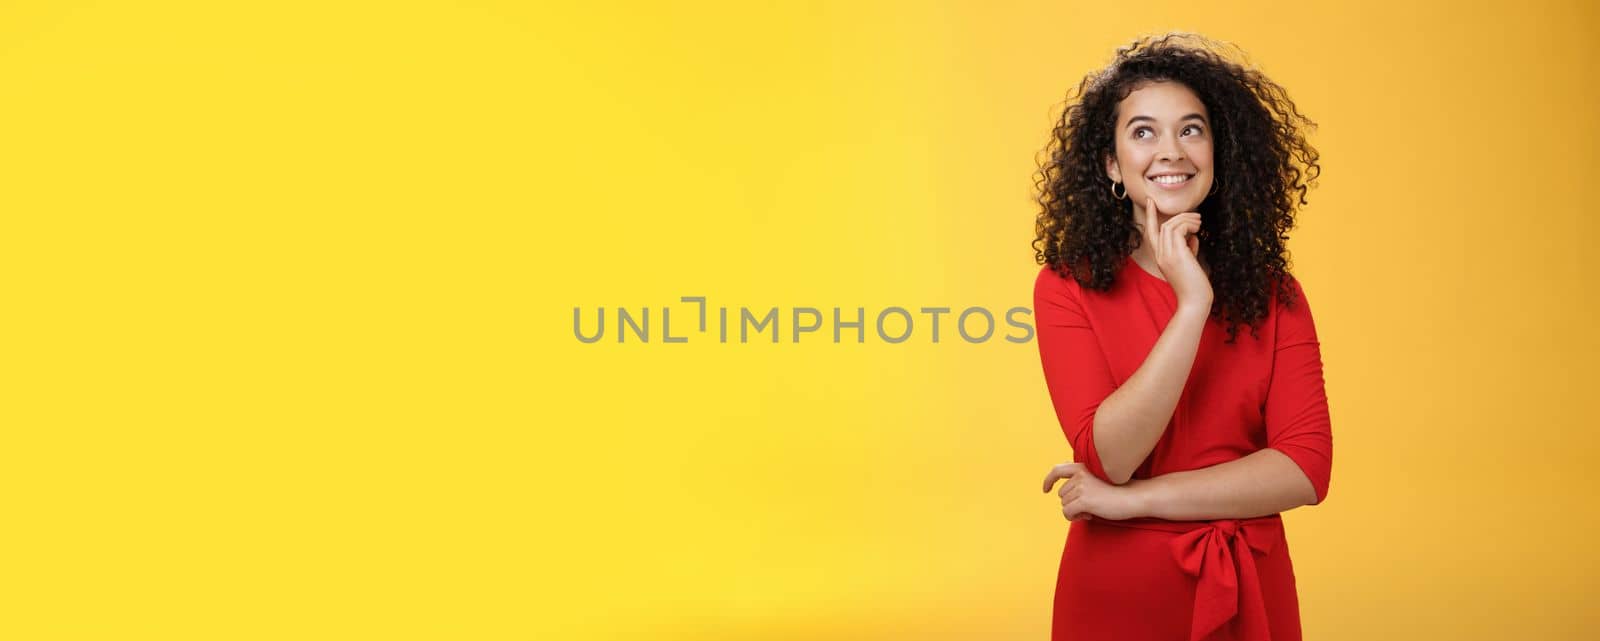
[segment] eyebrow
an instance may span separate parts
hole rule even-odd
[[[1132,117],[1125,127],[1126,128],[1141,120],[1146,121],[1155,122],[1155,119],[1149,116],[1141,115]],[[1193,119],[1201,120],[1202,124],[1206,122],[1205,117],[1198,113],[1190,113],[1179,119],[1180,122]]]

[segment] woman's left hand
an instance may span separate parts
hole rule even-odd
[[[1056,481],[1063,478],[1067,479],[1057,492],[1061,500],[1063,515],[1070,521],[1098,518],[1121,520],[1140,516],[1141,502],[1137,490],[1130,485],[1113,485],[1092,475],[1082,463],[1070,462],[1053,466],[1044,480],[1043,491],[1048,493]]]

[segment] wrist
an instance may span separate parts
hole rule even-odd
[[[1128,489],[1128,501],[1133,507],[1133,516],[1155,516],[1155,510],[1154,483],[1150,483],[1149,478],[1136,478],[1136,480],[1130,481],[1122,487]]]
[[[1162,484],[1154,478],[1137,479],[1126,484],[1137,516],[1159,518],[1162,498],[1161,493]]]
[[[1177,315],[1194,317],[1199,320],[1203,320],[1210,316],[1212,304],[1212,300],[1209,299],[1201,301],[1180,301],[1176,314]]]

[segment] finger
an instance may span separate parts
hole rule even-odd
[[[1163,249],[1170,254],[1175,256],[1180,251],[1187,249],[1188,235],[1191,231],[1197,231],[1199,226],[1198,214],[1185,213],[1174,217],[1165,223],[1163,227]]]
[[[1173,227],[1186,224],[1191,224],[1198,226],[1202,220],[1200,214],[1193,212],[1181,213],[1170,218],[1162,224],[1162,230],[1165,231]]]
[[[1184,225],[1181,233],[1183,239],[1182,243],[1189,251],[1192,257],[1198,255],[1199,244],[1198,233],[1202,227],[1202,223],[1198,216],[1190,223]]]
[[[1062,478],[1069,478],[1076,473],[1081,464],[1073,462],[1069,463],[1063,463],[1052,467],[1043,482],[1043,492],[1049,492],[1056,481]]]
[[[1196,219],[1186,219],[1180,220],[1176,218],[1168,223],[1175,223],[1167,231],[1178,244],[1187,244],[1188,240],[1192,235],[1197,233],[1200,228],[1200,222]]]
[[[1078,475],[1074,475],[1061,485],[1059,489],[1058,494],[1064,497],[1067,492],[1080,485]]]
[[[1051,468],[1044,479],[1043,484],[1043,492],[1049,492],[1057,480],[1064,478],[1059,465]]]
[[[1185,226],[1185,243],[1191,254],[1197,256],[1199,247],[1198,233],[1202,226],[1202,222],[1197,216],[1193,223]]]
[[[1158,243],[1159,237],[1159,231],[1157,223],[1158,217],[1158,211],[1153,197],[1147,195],[1144,231],[1146,239],[1152,249]]]
[[[1198,224],[1198,213],[1186,212],[1174,216],[1161,224],[1157,239],[1155,244],[1158,257],[1158,265],[1162,263],[1160,259],[1169,256],[1175,256],[1184,241],[1174,241],[1174,229],[1190,221]]]
[[[1144,237],[1144,246],[1154,249],[1157,236],[1157,230],[1150,214],[1154,209],[1155,203],[1147,197],[1144,201],[1144,219],[1139,227],[1139,231]]]
[[[1146,234],[1151,251],[1159,266],[1161,262],[1161,232],[1162,226],[1159,222],[1159,213],[1158,208],[1153,197],[1147,197],[1146,218]]]
[[[1174,223],[1177,219],[1176,217],[1163,223],[1159,238],[1159,254],[1164,258],[1174,256],[1172,239]]]

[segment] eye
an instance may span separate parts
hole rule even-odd
[[[1140,134],[1146,131],[1154,131],[1150,127],[1142,126],[1135,130],[1133,135],[1135,139],[1143,138]],[[1198,125],[1187,125],[1183,131],[1186,132],[1192,129],[1198,134],[1204,133],[1203,128]]]

